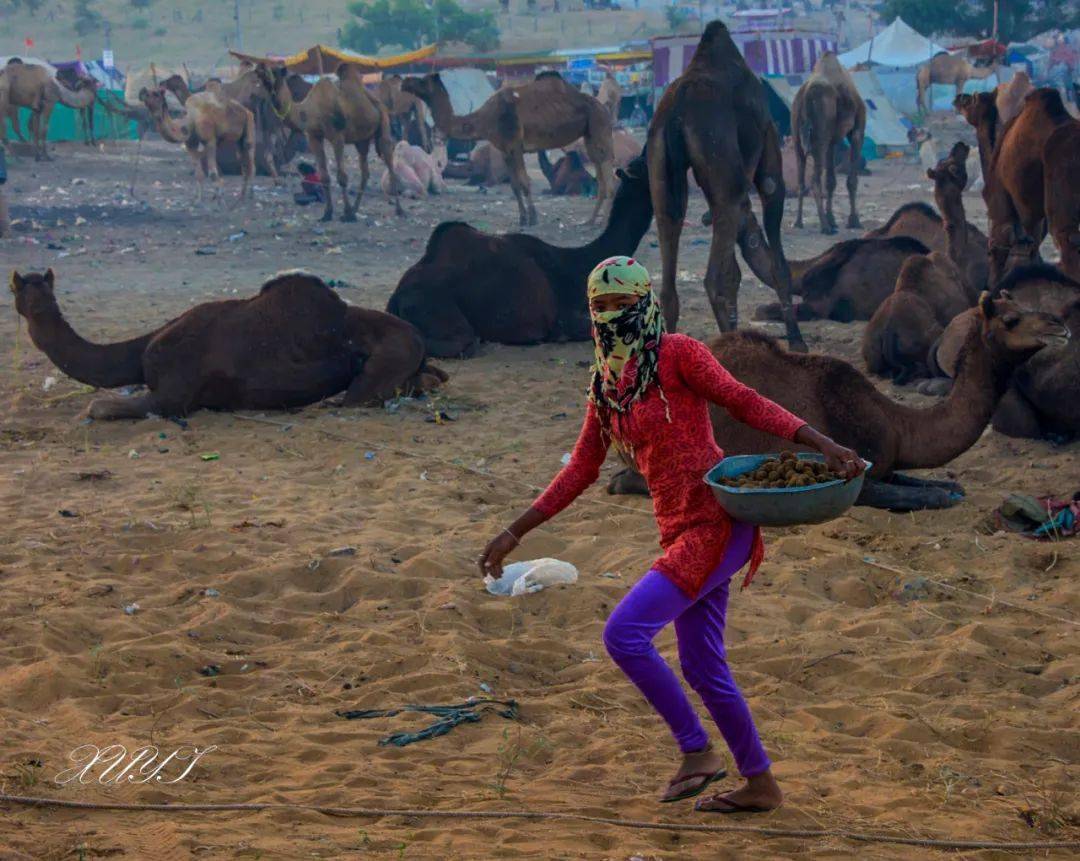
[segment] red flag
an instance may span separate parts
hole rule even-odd
[[[76,55],[77,59],[81,61],[82,57],[81,47],[80,45],[76,45]]]
[[[24,45],[28,50],[34,48],[34,42],[32,38],[26,37],[24,40]]]

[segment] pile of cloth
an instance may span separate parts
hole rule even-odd
[[[1009,495],[993,514],[994,525],[997,529],[1015,532],[1036,540],[1057,540],[1080,534],[1080,490],[1069,499],[1061,499],[1048,496],[1038,497],[1015,493]]]

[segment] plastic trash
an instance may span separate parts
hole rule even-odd
[[[575,566],[563,561],[551,558],[543,558],[535,560],[516,562],[504,567],[502,577],[498,579],[489,576],[485,577],[485,585],[488,592],[494,595],[518,596],[539,591],[547,587],[563,583],[575,583],[578,578],[578,572]]]

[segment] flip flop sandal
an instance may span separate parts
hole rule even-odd
[[[696,803],[694,809],[699,812],[714,813],[725,815],[744,813],[764,813],[771,812],[772,808],[766,808],[755,805],[743,805],[735,802],[725,796],[717,795],[709,799],[704,799]],[[701,806],[705,801],[712,802],[719,802],[727,805],[727,808],[716,809],[714,808],[705,808]]]
[[[661,798],[659,803],[671,803],[695,797],[701,794],[707,786],[716,781],[724,779],[727,775],[726,768],[713,772],[700,772],[683,775],[669,781],[668,787],[697,778],[701,779],[700,783],[676,796]]]

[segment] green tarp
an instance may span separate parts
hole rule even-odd
[[[51,114],[47,136],[47,141],[83,141],[85,138],[78,112],[61,104],[57,104]],[[94,113],[94,129],[96,138],[133,140],[137,138],[136,125],[133,121],[108,113],[101,104],[97,102]],[[20,121],[23,134],[28,136],[31,112],[25,108],[20,110]],[[123,103],[123,92],[118,90],[110,91],[118,103]],[[7,137],[9,141],[16,139],[9,128]]]

